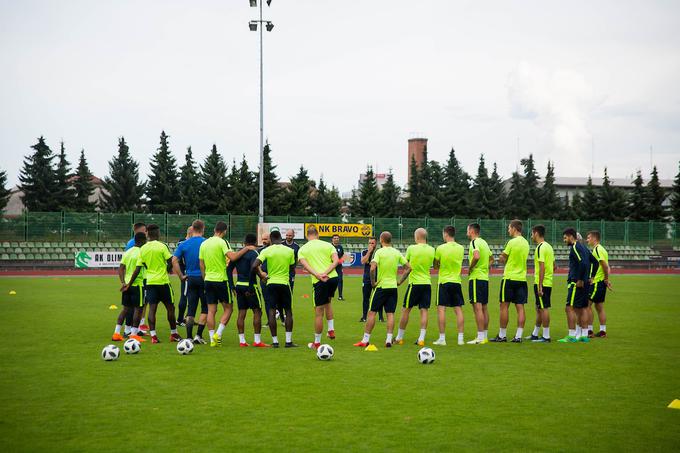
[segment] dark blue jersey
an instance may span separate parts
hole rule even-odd
[[[363,283],[371,285],[370,273],[371,261],[375,252],[375,250],[374,250],[368,261],[364,266],[363,277]],[[368,249],[366,249],[361,252],[362,257],[363,257],[368,253]]]
[[[570,247],[568,282],[574,282],[581,280],[587,284],[590,268],[590,251],[584,245],[579,242],[577,242]]]
[[[230,289],[234,289],[236,284],[253,286],[256,282],[256,278],[255,274],[250,275],[253,262],[259,257],[259,252],[251,250],[245,253],[242,257],[235,261],[230,261],[227,267],[227,275]],[[234,282],[233,277],[234,268],[237,273],[237,283]]]
[[[289,244],[286,240],[282,244],[290,248],[294,251],[294,255],[296,263],[297,263],[298,259],[298,254],[300,247],[296,242],[293,242]],[[295,275],[295,267],[293,266],[292,265],[289,274],[291,281],[294,277]]]
[[[339,260],[340,259],[344,256],[344,249],[342,245],[340,244],[336,246],[335,247]],[[340,261],[336,267],[336,270],[342,271],[342,267],[343,265]]]

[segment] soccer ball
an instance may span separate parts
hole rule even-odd
[[[128,354],[137,354],[141,349],[141,345],[139,341],[135,339],[129,339],[124,343],[123,347],[124,351]]]
[[[431,348],[425,347],[419,350],[417,354],[418,361],[422,364],[430,364],[434,362],[435,360],[435,353]]]
[[[118,347],[114,345],[107,345],[102,351],[101,356],[102,354],[102,359],[106,361],[113,361],[118,359],[120,354],[120,351]]]
[[[333,348],[329,345],[325,344],[321,344],[318,348],[316,353],[319,360],[325,361],[329,360],[333,357],[334,353],[334,352]]]
[[[191,354],[194,348],[193,342],[189,339],[182,339],[177,345],[177,352],[181,355],[186,355]]]

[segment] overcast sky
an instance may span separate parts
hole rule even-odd
[[[610,176],[625,177],[638,169],[650,173],[650,147],[663,179],[675,176],[680,155],[680,1],[619,1],[293,0],[274,0],[264,15],[275,23],[274,31],[265,34],[265,134],[272,145],[280,178],[287,180],[302,163],[316,180],[321,175],[345,192],[354,185],[368,163],[381,172],[392,168],[399,182],[405,184],[407,139],[415,134],[428,136],[430,158],[444,161],[452,145],[469,173],[475,173],[480,153],[497,162],[506,178],[516,168],[518,152],[523,156],[533,153],[543,174],[548,160],[555,160],[558,176],[600,175],[607,164]],[[214,142],[229,163],[245,154],[254,169],[258,164],[258,35],[248,31],[248,20],[257,15],[247,0],[65,1],[0,0],[0,168],[7,170],[11,184],[16,183],[22,160],[41,134],[55,151],[63,138],[72,163],[83,147],[95,175],[105,176],[119,137],[124,135],[145,176],[161,130],[170,135],[171,148],[180,163],[189,144],[201,162]]]

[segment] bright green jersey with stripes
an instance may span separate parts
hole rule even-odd
[[[407,249],[405,258],[409,263],[412,269],[409,275],[409,283],[414,285],[421,284],[431,284],[430,271],[434,260],[435,250],[432,246],[423,243],[409,246]]]
[[[143,245],[140,249],[136,265],[146,267],[146,279],[148,285],[156,285],[169,284],[170,282],[167,270],[167,262],[172,256],[168,247],[166,244],[157,240],[152,240]]]
[[[507,255],[507,259],[504,270],[503,278],[506,279],[518,281],[526,281],[527,263],[530,247],[526,239],[522,236],[518,236],[508,241],[504,250],[503,253]]]
[[[199,251],[199,259],[203,260],[205,269],[205,281],[220,282],[227,281],[227,275],[226,270],[227,260],[226,256],[228,252],[233,251],[227,241],[217,236],[214,236],[201,243]]]
[[[540,271],[540,263],[544,263],[544,277],[542,285],[544,287],[553,287],[554,257],[554,252],[552,246],[548,243],[544,241],[537,245],[534,251],[534,277],[535,284],[539,285]]]
[[[280,284],[289,285],[289,276],[290,266],[295,265],[295,255],[293,249],[281,244],[273,244],[263,249],[257,258],[263,263],[266,263],[267,274],[268,274],[267,284]]]
[[[125,282],[131,286],[142,286],[145,276],[145,270],[143,266],[134,282],[132,282],[130,280],[137,266],[137,262],[139,257],[140,251],[140,247],[133,246],[124,253],[121,259],[121,264],[125,266]]]
[[[461,271],[464,254],[464,247],[456,242],[452,241],[440,245],[436,249],[435,254],[435,258],[439,263],[439,274],[438,283],[461,283]]]
[[[470,242],[468,257],[468,263],[472,263],[474,252],[475,250],[479,252],[479,258],[469,275],[469,279],[474,279],[488,281],[489,277],[489,262],[491,255],[491,251],[486,241],[479,237]]]
[[[372,262],[377,263],[377,288],[397,288],[397,274],[399,265],[402,265],[408,263],[406,259],[399,251],[392,247],[382,247],[375,252]]]
[[[600,243],[594,247],[592,254],[594,255],[598,262],[603,261],[608,264],[608,253],[604,247]],[[596,282],[604,281],[604,271],[601,263],[593,279],[594,284]]]

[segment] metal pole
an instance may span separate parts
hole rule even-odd
[[[263,0],[260,0],[259,4],[260,20],[259,24],[260,40],[260,142],[259,146],[260,164],[259,187],[259,209],[258,213],[259,223],[263,223],[264,219],[264,160],[263,125],[263,27],[262,16]]]

